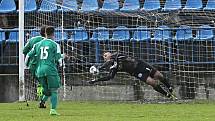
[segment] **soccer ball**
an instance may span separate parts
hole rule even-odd
[[[91,74],[95,75],[99,74],[99,70],[94,66],[91,66],[89,71],[90,71]]]

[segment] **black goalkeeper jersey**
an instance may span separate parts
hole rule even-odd
[[[148,76],[153,76],[156,71],[156,69],[147,63],[141,60],[137,60],[131,57],[129,57],[126,55],[118,53],[114,53],[113,55],[112,53],[111,59],[103,64],[100,68],[99,66],[99,70],[105,70],[109,71],[109,74],[106,76],[98,79],[95,81],[107,81],[113,78],[115,78],[114,77],[118,71],[122,72],[126,72],[133,76],[134,76],[139,79],[145,81]]]

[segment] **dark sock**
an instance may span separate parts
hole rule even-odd
[[[160,93],[164,95],[165,96],[169,96],[166,94],[168,94],[161,86],[159,83],[158,86],[157,84],[154,88],[153,86],[154,90],[155,90]]]
[[[164,78],[161,78],[160,81],[169,89],[171,87],[172,87],[169,83],[168,79]]]

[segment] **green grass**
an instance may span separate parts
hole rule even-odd
[[[25,103],[0,103],[0,121],[215,121],[215,104],[209,102],[182,104],[141,104],[133,103],[99,102],[64,102],[60,101],[57,111],[62,115],[58,116],[49,116],[49,105],[47,109],[39,109],[37,106],[37,102],[30,102],[30,106],[28,108]]]

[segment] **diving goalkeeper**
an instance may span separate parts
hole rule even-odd
[[[102,70],[106,69],[109,70],[109,74],[107,76],[96,79],[89,81],[87,81],[91,84],[102,81],[107,81],[114,78],[114,77],[118,71],[125,72],[126,72],[140,80],[145,82],[147,84],[152,86],[153,88],[153,89],[167,97],[173,99],[178,99],[172,94],[173,92],[173,87],[169,84],[168,79],[164,78],[163,74],[162,74],[155,68],[149,64],[141,60],[137,60],[133,58],[127,56],[127,55],[116,53],[105,52],[103,55],[104,60],[105,62],[102,66],[98,68],[98,70]],[[162,88],[162,85],[164,85],[167,89]]]

